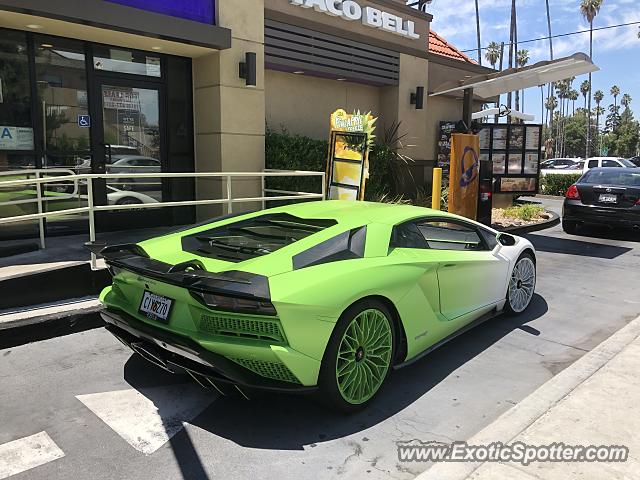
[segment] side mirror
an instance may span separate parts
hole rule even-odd
[[[516,238],[511,235],[505,233],[502,233],[498,234],[497,239],[500,244],[504,246],[514,246],[517,242]]]

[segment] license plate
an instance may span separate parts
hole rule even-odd
[[[148,318],[157,321],[168,323],[168,319],[173,302],[173,300],[169,298],[154,294],[148,291],[145,291],[142,298],[139,309],[139,312]]]
[[[617,203],[618,200],[617,195],[613,194],[600,194],[599,198],[599,202],[604,203]]]

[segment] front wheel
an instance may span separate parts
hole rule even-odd
[[[508,313],[521,313],[526,310],[530,303],[534,293],[536,282],[536,265],[533,256],[528,253],[523,253],[516,263],[512,272],[508,287],[506,309]]]
[[[379,391],[390,371],[394,352],[395,338],[391,312],[383,303],[375,300],[366,300],[350,306],[342,315],[337,323],[324,355],[319,378],[319,384],[322,400],[333,408],[348,413],[363,409]]]

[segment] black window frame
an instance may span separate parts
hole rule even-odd
[[[444,251],[457,251],[480,252],[492,252],[496,247],[490,248],[482,232],[485,231],[495,236],[493,233],[474,224],[459,219],[442,216],[429,216],[425,217],[421,217],[396,224],[392,230],[389,246],[389,251],[396,248],[411,248],[427,250]],[[480,240],[480,244],[482,248],[475,250],[461,250],[434,248],[430,246],[427,240],[423,236],[424,246],[409,246],[399,245],[397,236],[401,228],[412,225],[422,234],[419,230],[418,225],[421,222],[444,222],[456,224],[468,228],[476,233]]]

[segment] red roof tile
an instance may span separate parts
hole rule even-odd
[[[437,55],[473,64],[477,64],[477,62],[473,60],[449,43],[442,37],[433,31],[430,31],[429,38],[429,51]]]

